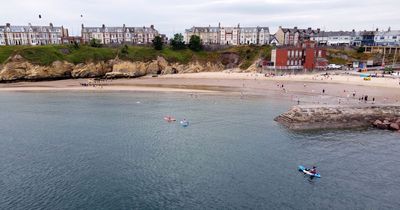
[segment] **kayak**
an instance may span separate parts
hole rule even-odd
[[[167,116],[168,117],[164,117],[164,120],[168,122],[174,122],[177,120],[171,117]]]
[[[298,169],[301,173],[302,171],[303,173],[312,177],[322,178],[321,177],[321,175],[317,173],[318,174],[313,174],[308,171],[308,169],[307,171],[305,167],[300,165],[299,167],[298,165]]]
[[[184,127],[188,127],[189,126],[189,122],[187,121],[180,121],[180,124]]]

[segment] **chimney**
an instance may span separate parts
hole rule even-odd
[[[125,28],[125,24],[123,24],[123,28]]]
[[[151,25],[150,28],[153,29],[154,29],[154,25]]]
[[[354,34],[355,30],[355,29],[353,29],[352,31]]]
[[[319,29],[321,28],[317,28],[317,31],[319,34],[321,30]]]
[[[296,31],[298,29],[296,25],[294,28]]]
[[[105,28],[105,24],[102,24],[102,28],[104,29]]]
[[[219,21],[218,27],[221,28],[221,23]]]
[[[376,28],[376,32],[380,31],[379,30],[379,28]]]
[[[51,23],[49,24],[51,28],[53,28],[53,24]]]
[[[237,27],[240,28],[240,24],[239,22]]]
[[[391,31],[391,27],[389,27],[388,30],[389,33]]]
[[[81,28],[83,29],[84,28],[84,24],[81,24]]]
[[[6,23],[6,27],[10,27],[10,23]]]

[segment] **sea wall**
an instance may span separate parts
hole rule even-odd
[[[327,105],[323,106],[317,105],[301,105],[299,106],[295,106],[287,112],[282,114],[275,118],[276,121],[290,129],[295,130],[329,129],[340,129],[347,128],[366,127],[370,126],[378,119],[391,119],[400,118],[400,105],[353,105],[345,106],[333,105],[329,106]]]
[[[51,65],[47,66],[36,65],[31,63],[18,54],[9,58],[5,65],[0,66],[0,82],[29,81],[61,79],[80,78],[131,78],[140,77],[149,74],[171,74],[222,71],[227,67],[220,62],[216,63],[206,62],[201,63],[196,61],[185,64],[167,62],[163,57],[159,57],[155,60],[148,62],[134,62],[121,60],[117,58],[109,61],[93,62],[89,62],[75,65],[65,61],[54,61]]]

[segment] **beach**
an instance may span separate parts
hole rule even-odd
[[[31,82],[5,83],[0,84],[0,91],[149,91],[172,92],[203,93],[235,94],[239,97],[256,96],[265,96],[285,98],[301,103],[326,104],[344,104],[365,102],[365,96],[367,96],[367,102],[374,103],[399,103],[400,99],[400,90],[399,79],[395,78],[373,78],[369,81],[365,81],[362,77],[342,74],[336,75],[309,74],[276,76],[265,76],[264,74],[246,73],[216,72],[205,72],[201,73],[162,75],[155,77],[148,76],[134,79],[103,80],[81,79],[77,79]],[[85,86],[81,84],[90,84]]]

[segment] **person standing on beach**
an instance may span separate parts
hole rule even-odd
[[[365,104],[368,100],[368,95],[365,95],[364,100],[365,100]]]
[[[371,103],[375,104],[375,98],[374,96],[372,100],[373,102]]]
[[[322,94],[325,94],[325,89],[323,89],[322,92]]]

